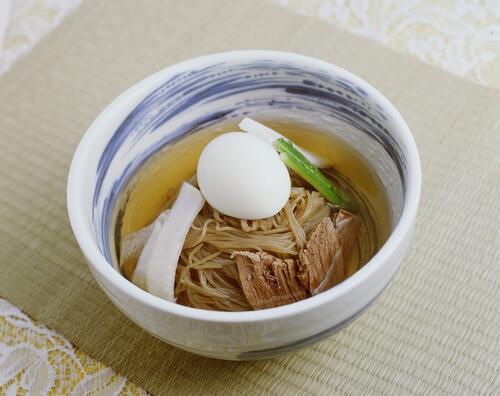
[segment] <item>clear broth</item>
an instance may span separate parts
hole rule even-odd
[[[195,174],[199,156],[208,142],[221,133],[240,130],[235,122],[207,129],[187,136],[176,142],[165,147],[145,164],[132,179],[123,193],[117,207],[115,218],[114,236],[109,240],[115,241],[116,254],[119,258],[119,242],[123,236],[138,230],[151,223],[161,211],[170,206],[182,182],[187,180]],[[350,266],[348,277],[365,263],[382,245],[387,240],[391,227],[391,220],[386,192],[380,180],[361,155],[343,141],[325,132],[306,125],[268,120],[260,120],[267,125],[276,130],[297,144],[330,160],[336,173],[341,179],[361,200],[363,208],[369,212],[370,224],[364,224],[364,234],[371,233],[373,240],[368,251],[358,257],[363,257],[363,261]],[[130,278],[133,268],[123,268],[124,275]]]

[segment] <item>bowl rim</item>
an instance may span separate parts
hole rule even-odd
[[[211,54],[189,59],[165,68],[139,81],[123,92],[104,108],[87,130],[79,143],[72,160],[68,177],[67,190],[67,208],[71,226],[79,246],[85,256],[95,278],[98,278],[94,271],[125,294],[149,306],[169,314],[185,318],[210,322],[231,323],[245,323],[281,319],[309,311],[336,300],[361,284],[379,270],[383,262],[390,258],[411,232],[416,215],[421,191],[421,168],[418,150],[413,137],[405,121],[391,102],[373,86],[354,74],[340,67],[326,61],[297,53],[265,50],[240,50]],[[92,232],[84,214],[83,186],[88,167],[89,156],[93,148],[93,142],[108,136],[102,134],[103,126],[135,98],[143,95],[169,77],[183,71],[229,61],[242,61],[249,62],[263,59],[280,61],[306,67],[312,67],[350,80],[362,88],[379,103],[394,121],[407,150],[407,159],[408,181],[401,216],[385,243],[367,263],[350,277],[334,287],[326,291],[298,302],[264,310],[232,312],[212,311],[189,307],[167,301],[153,295],[139,288],[116,271],[100,251],[94,240]]]

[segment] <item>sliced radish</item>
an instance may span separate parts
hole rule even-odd
[[[205,201],[199,190],[187,183],[183,183],[178,196],[166,218],[162,223],[155,224],[152,232],[141,254],[133,279],[134,283],[155,295],[168,301],[175,302],[174,291],[176,268],[186,236],[193,221],[203,206]]]
[[[151,254],[153,250],[164,222],[168,217],[170,210],[170,208],[159,216],[156,221],[147,227],[150,227],[149,236],[144,246],[143,247],[136,265],[132,278],[132,282],[143,289],[147,290],[147,286],[146,275],[148,268],[150,260]]]
[[[276,131],[246,116],[239,124],[240,129],[246,132],[260,137],[267,141],[268,143],[273,144],[277,140],[281,138],[285,139],[287,138]],[[300,147],[301,146],[295,145],[295,146],[307,159],[311,163],[318,168],[326,168],[331,166],[331,164],[328,160]]]
[[[120,245],[120,269],[123,270],[124,265],[131,260],[137,260],[139,257],[147,241],[150,237],[156,224],[164,221],[170,209],[167,209],[158,216],[152,223],[137,231],[128,234],[122,238]]]

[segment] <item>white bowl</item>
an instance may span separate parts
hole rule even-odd
[[[152,334],[168,343],[196,354],[223,359],[243,360],[268,357],[304,346],[336,332],[360,314],[385,288],[399,267],[410,241],[420,195],[421,175],[418,151],[408,127],[394,106],[372,86],[350,72],[326,62],[297,54],[267,51],[239,51],[205,56],[174,65],[158,72],[134,85],[106,107],[89,128],[77,148],[71,166],[68,183],[68,211],[74,233],[94,277],[115,305],[133,321]],[[188,133],[218,122],[256,112],[278,117],[288,114],[330,129],[360,152],[376,171],[384,184],[390,200],[393,229],[390,237],[372,259],[352,276],[330,290],[302,301],[277,308],[244,312],[218,312],[196,309],[168,302],[141,290],[117,272],[112,265],[113,255],[109,242],[116,198],[136,170],[147,158],[166,144]]]

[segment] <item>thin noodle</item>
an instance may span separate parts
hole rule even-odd
[[[332,206],[316,191],[311,191],[309,186],[302,180],[293,175],[291,195],[288,202],[280,212],[271,218],[258,220],[243,220],[224,215],[206,204],[195,219],[188,233],[180,256],[176,273],[175,294],[178,303],[202,309],[230,311],[239,311],[252,309],[243,293],[236,264],[230,255],[235,251],[247,250],[254,251],[265,251],[277,257],[298,259],[298,252],[305,246],[307,239],[323,218],[332,215]],[[343,190],[359,203],[359,210],[356,214],[361,218],[362,226],[358,236],[356,246],[349,261],[344,263],[344,272],[349,276],[370,259],[378,247],[377,230],[372,209],[364,196],[352,186],[350,182],[334,170],[328,170],[327,175]]]
[[[242,291],[235,262],[230,257],[233,251],[248,250],[262,250],[281,258],[297,258],[299,250],[304,246],[308,236],[316,227],[323,218],[330,215],[332,208],[318,192],[303,187],[303,183],[293,179],[293,186],[289,201],[283,210],[271,218],[259,220],[242,220],[226,216],[206,204],[195,220],[188,234],[179,262],[176,283],[176,295],[180,303],[202,309],[233,311],[250,310],[251,308]],[[353,254],[353,260],[345,264],[349,273],[359,267],[360,260],[366,260],[366,254],[361,254],[359,249],[364,244],[358,243],[358,251]],[[368,219],[362,217],[363,223]]]

